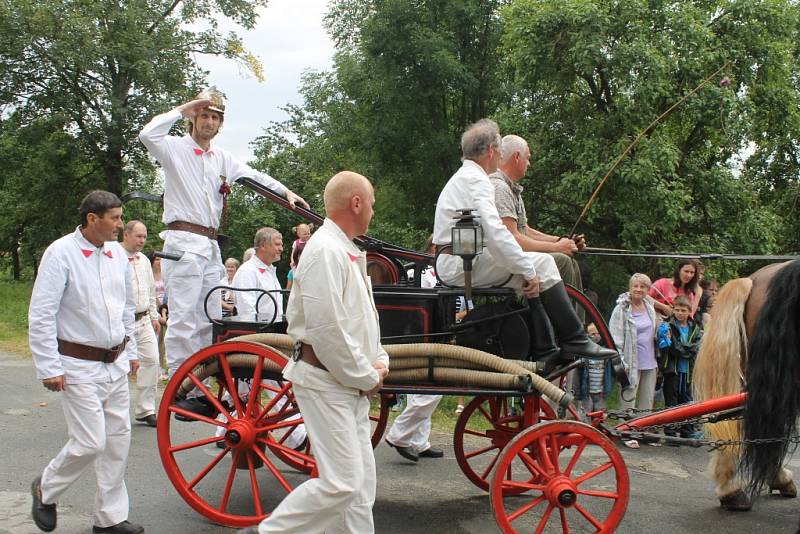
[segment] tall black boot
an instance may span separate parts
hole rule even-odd
[[[562,351],[557,347],[554,339],[550,322],[543,306],[540,298],[528,299],[533,342],[532,352],[535,361],[555,362],[560,356]]]
[[[604,348],[591,341],[586,333],[583,325],[578,317],[566,291],[562,281],[540,294],[540,299],[554,328],[560,346],[563,353],[595,359],[607,359],[618,355],[615,350]]]

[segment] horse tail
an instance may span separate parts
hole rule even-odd
[[[747,343],[747,336],[744,320],[745,305],[750,295],[753,283],[750,278],[739,278],[731,281],[724,285],[715,300],[712,320],[705,334],[697,356],[692,379],[696,399],[701,401],[720,397],[740,392],[742,388],[741,359]],[[741,424],[737,421],[726,421],[706,425],[706,431],[713,440],[729,440],[738,441],[741,437]],[[716,474],[716,470],[712,468],[712,477],[723,486],[733,476],[733,472]],[[738,458],[738,449],[729,453]],[[735,459],[729,463],[734,464]]]
[[[800,395],[797,388],[800,378],[800,261],[795,260],[778,271],[770,282],[765,303],[759,315],[750,347],[745,389],[749,395],[746,401],[743,424],[745,441],[740,468],[748,483],[748,491],[755,497],[765,484],[772,482],[779,473],[789,447],[789,442],[785,440],[772,443],[755,443],[749,440],[790,437],[797,431],[797,418],[800,414]]]

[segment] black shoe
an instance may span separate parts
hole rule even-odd
[[[295,451],[299,452],[303,452],[308,444],[308,436],[306,436],[302,442],[297,446],[293,448]]]
[[[418,453],[419,458],[441,458],[444,456],[444,452],[442,449],[431,447],[427,449]]]
[[[210,418],[216,417],[217,411],[211,402],[204,396],[202,397],[195,397],[184,399],[174,403],[174,406],[193,413]],[[175,418],[180,421],[189,422],[195,421],[197,419],[176,413],[175,414]]]
[[[146,530],[140,525],[134,524],[127,521],[127,520],[109,527],[103,527],[93,526],[93,533],[99,534],[100,533],[123,534],[142,534]]]
[[[420,456],[413,448],[409,447],[405,447],[397,446],[388,441],[388,439],[385,439],[386,443],[391,447],[395,449],[400,455],[409,460],[413,462],[418,462]]]
[[[563,282],[559,283],[545,291],[541,292],[540,298],[558,338],[562,353],[598,360],[609,359],[619,355],[615,350],[602,347],[590,340],[581,321],[578,317],[566,291]]]
[[[32,505],[32,517],[37,527],[43,531],[48,532],[55,530],[57,518],[56,504],[43,504],[41,500],[41,477],[37,477],[32,483],[31,488],[31,492],[33,500]]]
[[[157,427],[157,420],[155,414],[151,414],[143,417],[136,417],[135,420],[148,426],[153,427]]]

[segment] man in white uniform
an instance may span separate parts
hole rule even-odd
[[[213,88],[200,94],[197,99],[155,117],[141,131],[139,138],[164,169],[165,183],[163,221],[168,227],[161,235],[165,242],[163,251],[182,254],[180,261],[164,263],[169,316],[165,343],[170,376],[191,355],[212,342],[212,328],[204,310],[206,295],[223,278],[224,268],[216,238],[221,219],[225,216],[226,199],[232,182],[241,177],[251,177],[284,196],[292,206],[297,202],[307,207],[306,202],[273,178],[237,161],[228,151],[210,144],[224,121],[224,104],[219,93]],[[209,401],[201,397],[187,399],[178,403],[184,409],[209,416],[216,413]],[[174,124],[182,117],[188,120],[188,134],[181,137],[167,135]],[[209,313],[214,319],[221,316],[220,294],[216,292],[208,306]]]
[[[459,214],[458,209],[474,208],[479,216],[486,247],[473,261],[472,283],[477,287],[502,284],[512,275],[507,285],[520,291],[529,301],[535,357],[551,362],[559,361],[561,353],[592,358],[611,358],[617,353],[601,347],[589,339],[570,301],[552,256],[546,253],[524,252],[500,218],[495,203],[495,192],[488,175],[496,171],[499,163],[501,140],[497,124],[486,118],[470,126],[462,136],[461,144],[463,157],[462,167],[452,176],[443,189],[437,201],[434,229],[434,243],[439,246],[450,245],[453,221]],[[456,256],[442,253],[437,266],[437,273],[442,280],[452,285],[464,285],[463,260]],[[550,330],[550,322],[558,338],[560,349],[554,343]]]
[[[282,288],[277,276],[277,272],[274,263],[280,259],[283,249],[282,235],[276,229],[265,227],[257,231],[254,238],[254,254],[250,259],[243,263],[234,276],[231,286],[238,289],[253,288],[261,289],[270,292],[266,295],[259,292],[236,291],[237,317],[244,320],[255,320],[256,304],[258,304],[258,320],[272,322],[281,322],[284,318],[282,296],[280,292]]]
[[[155,283],[149,259],[141,253],[147,238],[147,228],[141,221],[133,220],[125,224],[122,244],[127,254],[132,273],[132,282],[136,305],[135,324],[135,336],[140,365],[136,379],[136,400],[134,410],[134,417],[137,421],[156,428],[155,401],[158,379],[160,372],[157,336],[160,331],[159,317],[156,302]]]
[[[323,226],[309,239],[302,256],[287,307],[288,333],[299,343],[295,354],[284,370],[284,376],[293,382],[294,392],[306,424],[317,463],[319,478],[311,479],[294,489],[259,526],[239,531],[246,533],[281,533],[369,534],[374,532],[372,512],[376,490],[376,475],[369,417],[369,395],[377,392],[388,372],[388,356],[381,346],[378,315],[372,296],[370,280],[366,273],[366,255],[351,242],[353,238],[366,232],[373,214],[374,192],[368,180],[360,175],[345,171],[334,176],[327,184],[324,194],[326,217]]]
[[[135,534],[145,532],[141,526],[128,522],[129,500],[124,478],[130,442],[129,392],[127,374],[135,374],[139,365],[134,334],[134,301],[127,254],[115,239],[122,227],[120,199],[107,191],[93,191],[84,198],[79,209],[81,224],[76,230],[52,243],[43,255],[32,293],[29,310],[29,342],[38,378],[48,390],[62,392],[61,402],[67,424],[68,442],[32,484],[32,517],[42,531],[52,531],[56,526],[56,502],[87,468],[94,466],[98,486],[94,506],[93,533]]]
[[[274,228],[264,227],[257,231],[254,238],[254,255],[238,269],[232,282],[232,287],[240,289],[262,289],[271,293],[265,295],[259,292],[236,291],[237,317],[249,321],[256,320],[256,304],[258,304],[258,321],[279,322],[284,320],[283,303],[280,284],[274,263],[280,259],[283,249],[282,235]],[[291,430],[283,442],[287,447],[301,449],[306,442],[306,428],[301,424]],[[266,380],[275,391],[281,387],[276,381]],[[281,410],[286,399],[282,399],[275,407],[276,412]],[[221,426],[217,430],[218,437],[224,435],[225,429]],[[299,414],[285,419],[292,420],[301,418]],[[271,398],[275,397],[273,392],[267,389],[267,393]],[[218,446],[224,447],[224,441],[219,441]]]
[[[431,428],[431,418],[442,397],[441,395],[428,395],[408,394],[405,409],[395,420],[385,439],[386,443],[391,447],[396,449],[399,454],[410,461],[417,462],[420,457],[431,458],[441,458],[444,454],[440,448],[433,447],[429,440]],[[425,288],[432,288],[436,286],[437,281],[433,266],[429,267],[420,273],[420,287]],[[431,254],[435,252],[431,235],[425,242],[425,252]]]

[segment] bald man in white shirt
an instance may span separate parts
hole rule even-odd
[[[127,374],[135,374],[139,366],[134,330],[135,303],[132,289],[128,256],[116,240],[122,225],[120,199],[107,191],[93,191],[86,196],[80,206],[81,225],[73,232],[55,241],[45,251],[35,281],[29,307],[29,341],[37,376],[48,390],[61,392],[61,402],[67,425],[68,441],[32,485],[32,517],[42,531],[52,531],[56,526],[56,502],[92,464],[97,480],[93,533],[136,534],[145,532],[142,526],[128,522],[129,502],[124,476],[130,442],[129,392]]]
[[[135,323],[135,336],[140,364],[136,380],[136,399],[134,407],[134,419],[150,427],[156,427],[155,400],[160,369],[157,337],[160,331],[159,315],[157,311],[155,284],[150,260],[141,252],[147,240],[147,228],[141,221],[133,220],[125,223],[122,246],[126,251],[131,268],[132,284],[136,304]]]
[[[376,475],[369,417],[369,396],[379,390],[388,371],[389,358],[380,343],[379,321],[366,271],[366,255],[351,242],[357,235],[365,234],[373,214],[374,193],[372,186],[363,176],[350,172],[340,172],[328,182],[324,194],[326,217],[323,225],[310,239],[304,249],[287,307],[288,332],[300,345],[284,370],[284,376],[293,382],[294,393],[305,422],[319,470],[319,478],[311,479],[294,489],[260,525],[239,531],[246,533],[281,533],[370,534],[374,532],[372,510],[376,492]]]

